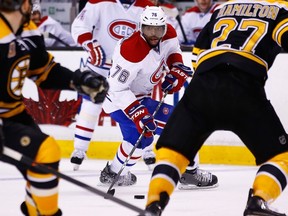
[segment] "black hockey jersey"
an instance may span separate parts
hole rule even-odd
[[[10,25],[6,19],[0,14],[0,90],[0,118],[7,118],[20,113],[25,109],[22,99],[22,90],[25,78],[27,77],[32,79],[38,86],[42,86],[45,88],[49,88],[50,84],[54,87],[61,86],[66,89],[70,89],[69,85],[72,77],[71,71],[68,73],[63,73],[57,76],[57,72],[61,70],[67,71],[58,64],[53,61],[53,56],[47,52],[42,35],[38,30],[35,24],[31,22],[18,30],[16,34],[14,34]],[[55,84],[55,79],[58,83]]]
[[[210,20],[201,32],[192,51],[192,65],[195,71],[199,73],[207,71],[220,64],[230,64],[244,71],[252,74],[265,80],[267,79],[267,72],[272,65],[277,55],[281,50],[281,46],[284,50],[288,50],[288,5],[286,1],[260,0],[256,1],[250,0],[242,0],[240,1],[229,1],[218,6],[212,16]]]

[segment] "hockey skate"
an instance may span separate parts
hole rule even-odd
[[[20,209],[22,213],[26,216],[29,216],[28,209],[27,205],[26,205],[25,201],[21,203],[23,204],[20,205]],[[57,209],[59,210],[54,214],[51,216],[62,216],[62,212],[61,209]]]
[[[286,214],[279,213],[274,211],[270,209],[266,201],[264,201],[261,197],[255,196],[252,195],[253,191],[251,188],[249,192],[248,200],[246,208],[244,212],[244,216],[286,216]]]
[[[70,161],[73,165],[73,170],[76,171],[78,170],[83,161],[86,157],[86,152],[81,150],[75,149],[72,154],[70,160]]]
[[[181,190],[191,190],[204,189],[208,189],[218,187],[218,178],[210,172],[196,168],[197,169],[190,170],[186,170],[183,174],[180,179],[180,183],[178,187]]]
[[[144,152],[142,157],[145,163],[148,167],[149,170],[152,170],[154,167],[156,161],[156,157],[155,153],[151,150],[148,150],[144,151]]]
[[[100,182],[106,185],[111,185],[111,184],[115,179],[117,175],[118,174],[110,170],[110,167],[108,162],[107,164],[103,171],[101,171],[100,178]],[[136,184],[137,180],[137,177],[133,174],[130,172],[129,172],[125,175],[121,176],[121,175],[119,176],[117,181],[115,182],[115,186],[130,186]]]
[[[166,192],[162,192],[161,194],[160,192],[160,201],[157,201],[153,202],[146,207],[145,210],[145,214],[139,216],[161,216],[162,212],[168,203],[169,201],[169,196]]]

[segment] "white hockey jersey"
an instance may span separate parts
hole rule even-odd
[[[195,6],[185,11],[181,18],[182,25],[188,41],[188,43],[194,44],[200,32],[203,28],[209,21],[213,12],[215,9],[219,4],[213,4],[208,12],[205,13],[201,12],[198,6]],[[180,28],[177,28],[178,37],[180,42],[183,43],[184,41],[183,33],[182,33]]]
[[[171,68],[173,63],[183,63],[182,55],[175,29],[170,25],[168,23],[167,31],[157,48],[151,48],[139,31],[135,32],[130,38],[121,40],[117,43],[113,57],[113,63],[108,80],[110,85],[109,91],[107,95],[107,99],[104,101],[103,108],[106,113],[110,113],[120,109],[123,110],[136,100],[151,95],[153,88],[162,78],[165,72],[163,68],[167,67]]]
[[[81,44],[88,40],[97,39],[99,43],[102,47],[106,55],[106,59],[110,59],[111,60],[114,48],[118,40],[130,35],[138,28],[140,19],[140,15],[145,7],[145,6],[153,4],[147,0],[137,0],[131,5],[122,4],[119,0],[89,0],[82,11],[78,15],[72,24],[71,32],[74,39],[77,43]]]
[[[39,26],[38,24],[38,28],[40,31],[44,36],[45,43],[46,47],[67,47],[71,46],[73,47],[77,46],[70,33],[61,26],[61,24],[49,16],[44,16],[45,17],[42,17]]]

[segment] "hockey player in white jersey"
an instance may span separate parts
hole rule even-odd
[[[33,4],[31,18],[35,23],[42,34],[43,34],[46,47],[73,47],[77,46],[70,33],[62,27],[60,23],[49,16],[42,16],[40,2],[36,0]]]
[[[171,94],[179,91],[188,77],[192,75],[191,69],[183,64],[182,54],[180,48],[175,29],[169,24],[166,23],[166,15],[161,7],[154,6],[150,7],[148,6],[141,15],[140,26],[140,30],[136,32],[131,36],[118,42],[113,55],[113,62],[108,80],[110,84],[110,89],[104,102],[103,108],[114,120],[118,122],[123,136],[123,140],[111,164],[107,163],[106,167],[101,171],[100,182],[108,185],[115,182],[116,186],[127,186],[135,184],[137,180],[136,176],[130,172],[131,167],[136,164],[141,157],[144,149],[153,143],[154,133],[159,135],[173,110],[173,106],[164,103],[153,117],[153,114],[159,102],[152,99],[151,94],[154,86],[161,82],[164,75],[164,80],[161,86],[163,91]],[[198,183],[193,182],[195,186],[211,187],[217,185],[217,177],[207,172],[210,175],[203,181],[202,174],[197,176],[192,175],[188,178],[198,177]],[[133,148],[144,128],[145,128],[144,136],[123,170],[122,165]],[[163,67],[168,67],[169,71],[167,74],[163,71]],[[122,169],[120,176],[115,180],[117,174]]]
[[[78,15],[72,24],[71,30],[74,40],[84,48],[89,54],[88,66],[89,68],[107,78],[111,64],[111,59],[114,48],[118,40],[131,34],[138,28],[140,15],[145,7],[148,5],[153,5],[150,1],[146,0],[89,0],[83,9]],[[74,140],[74,150],[71,156],[71,162],[74,166],[74,170],[77,170],[84,159],[98,119],[102,109],[102,104],[96,105],[85,98],[83,98],[80,112],[77,119]]]
[[[213,3],[213,1],[211,0],[195,0],[195,6],[192,7],[186,10],[184,14],[182,15],[181,20],[183,27],[184,32],[186,35],[187,41],[185,45],[193,45],[195,42],[199,34],[202,29],[209,21],[213,12],[215,9],[219,4]],[[178,37],[180,42],[184,44],[184,38],[180,28],[177,28]]]

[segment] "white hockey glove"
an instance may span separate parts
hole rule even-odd
[[[99,44],[97,40],[92,40],[90,41],[84,42],[82,45],[84,49],[88,52],[89,56],[89,57],[88,61],[93,65],[100,67],[103,66],[106,60],[106,56],[104,51],[100,44]]]
[[[91,101],[96,104],[101,103],[103,102],[109,89],[109,85],[106,79],[102,76],[94,72],[87,70],[81,72],[79,69],[74,72],[74,76],[72,82],[72,86],[76,89],[78,93],[90,96]]]

